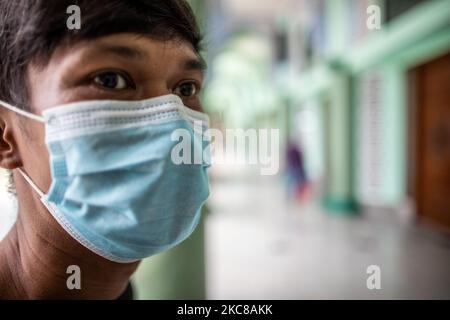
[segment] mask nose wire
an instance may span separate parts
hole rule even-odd
[[[0,106],[2,106],[7,109],[21,115],[36,121],[43,123],[45,123],[45,119],[42,117],[32,113],[26,111],[11,105],[5,102],[0,100]]]
[[[18,168],[18,170],[24,178],[28,183],[35,191],[41,198],[45,196],[45,195],[40,189],[32,180],[21,168]]]

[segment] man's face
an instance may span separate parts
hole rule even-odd
[[[190,45],[186,42],[178,40],[162,41],[127,33],[107,36],[93,40],[78,43],[70,47],[61,47],[55,50],[48,64],[44,68],[34,64],[30,65],[27,72],[30,106],[33,113],[40,115],[47,109],[67,103],[88,100],[142,100],[172,93],[179,95],[186,106],[198,111],[202,110],[198,94],[203,82],[203,73],[201,60]],[[46,191],[50,188],[51,181],[48,154],[45,142],[45,129],[43,124],[27,119],[20,119],[21,125],[14,128],[14,133],[24,169],[32,178],[41,190]]]

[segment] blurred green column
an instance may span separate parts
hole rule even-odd
[[[331,66],[333,72],[331,84],[326,105],[327,111],[327,117],[326,121],[327,127],[326,152],[327,161],[326,168],[326,177],[325,192],[323,201],[326,208],[334,212],[338,212],[355,213],[357,208],[355,199],[354,184],[355,167],[353,150],[355,141],[354,136],[354,128],[355,126],[353,113],[352,84],[352,77],[341,66]]]
[[[138,299],[167,300],[174,299],[206,299],[205,278],[204,230],[204,222],[207,209],[203,211],[202,218],[195,232],[185,241],[176,247],[164,253],[149,258],[143,261],[133,278],[133,284],[137,300]]]
[[[204,32],[206,27],[207,11],[207,5],[205,1],[206,0],[187,0],[196,16],[197,21],[201,30]]]
[[[325,168],[326,178],[324,189],[323,204],[330,212],[355,213],[357,208],[355,199],[354,182],[355,171],[354,158],[354,147],[355,143],[354,134],[355,123],[353,112],[354,101],[352,91],[354,87],[352,75],[340,61],[338,57],[347,55],[346,49],[347,25],[347,15],[349,2],[345,0],[334,0],[325,2],[327,32],[329,39],[329,54],[331,58],[329,63],[330,77],[329,86],[325,96],[326,133],[325,146],[326,164]]]

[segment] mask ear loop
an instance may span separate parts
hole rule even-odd
[[[41,198],[43,198],[45,195],[39,188],[31,179],[22,169],[18,168],[18,170],[31,187],[32,187]]]
[[[32,113],[28,112],[16,107],[9,104],[5,102],[0,100],[0,105],[4,107],[9,110],[26,117],[39,122],[44,123],[45,123],[45,119],[42,117]]]

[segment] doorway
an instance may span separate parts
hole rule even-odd
[[[418,215],[420,219],[431,223],[450,232],[450,52],[444,56],[438,58],[417,67],[410,72],[410,82],[411,108],[409,125],[410,129],[409,136],[413,137],[410,141],[410,182],[411,192],[416,201]]]

